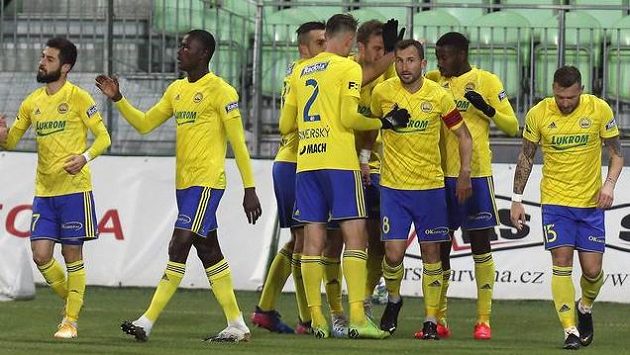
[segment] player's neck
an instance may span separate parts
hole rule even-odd
[[[421,75],[418,80],[412,83],[408,84],[403,83],[401,82],[403,87],[409,92],[413,94],[420,90],[423,84],[423,78]]]
[[[64,77],[56,81],[49,83],[46,84],[46,93],[49,95],[53,95],[59,91],[64,85],[66,82],[66,78]]]
[[[188,82],[193,83],[197,81],[207,74],[209,73],[209,72],[208,68],[204,66],[205,67],[198,68],[187,72],[187,76]]]
[[[458,77],[472,70],[472,69],[471,65],[467,62],[462,65],[454,76]]]

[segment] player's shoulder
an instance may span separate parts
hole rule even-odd
[[[396,76],[385,80],[379,83],[375,86],[373,91],[373,95],[376,93],[386,93],[384,94],[396,92],[394,91],[402,87],[398,76]]]
[[[542,116],[553,110],[553,105],[555,105],[555,101],[553,97],[548,97],[543,99],[532,107],[529,110],[527,115],[532,117],[537,116]]]
[[[27,105],[33,103],[39,99],[42,95],[46,95],[46,91],[45,93],[46,88],[45,86],[41,86],[33,91],[27,96],[24,99],[22,103]]]
[[[441,74],[440,74],[439,70],[435,69],[430,71],[429,71],[425,74],[425,78],[437,82],[439,82],[441,78]]]
[[[501,86],[503,85],[501,80],[498,75],[492,72],[483,69],[477,68],[475,68],[479,82],[485,87],[490,87]]]
[[[611,109],[610,105],[604,100],[594,95],[590,94],[582,94],[581,96],[581,100],[580,104],[583,105],[587,106],[590,108],[594,109],[595,111],[599,111],[603,109],[607,110]]]
[[[93,100],[92,95],[88,91],[77,85],[71,82],[67,82],[68,87],[67,89],[70,95],[70,99],[74,102],[81,104],[92,104]]]

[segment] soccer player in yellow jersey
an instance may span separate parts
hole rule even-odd
[[[343,271],[348,287],[350,315],[349,336],[355,338],[382,338],[389,335],[379,329],[365,317],[363,310],[363,300],[366,278],[366,247],[367,235],[365,224],[366,211],[359,170],[358,157],[354,154],[355,144],[353,130],[373,130],[382,127],[391,128],[406,124],[407,118],[394,111],[379,120],[366,118],[357,111],[362,77],[361,68],[357,63],[347,58],[356,33],[357,22],[351,15],[337,13],[326,22],[326,51],[301,63],[294,70],[279,124],[281,134],[287,134],[297,129],[299,140],[297,162],[296,193],[296,204],[293,216],[296,220],[305,223],[305,237],[302,261],[302,275],[311,316],[314,335],[321,338],[329,337],[329,327],[321,309],[321,297],[320,293],[323,271],[321,254],[326,240],[326,225],[329,220],[339,221],[346,249],[343,254]]]
[[[540,185],[543,229],[545,248],[551,252],[553,267],[551,285],[554,304],[565,334],[564,349],[574,349],[589,345],[593,339],[592,306],[604,281],[602,262],[605,245],[604,210],[611,207],[614,199],[614,188],[623,167],[623,159],[618,130],[612,110],[605,101],[589,94],[584,94],[579,70],[572,66],[558,68],[554,75],[553,97],[542,100],[528,112],[523,137],[523,143],[515,171],[511,211],[511,221],[520,231],[526,221],[522,195],[532,168],[534,156],[538,145],[542,146],[543,160],[543,177]],[[582,274],[580,281],[581,297],[576,303],[572,274],[574,254],[577,248]],[[601,184],[601,158],[602,142],[606,147],[610,158],[606,180]]]
[[[367,221],[368,239],[367,276],[364,305],[366,313],[371,317],[371,297],[375,288],[382,276],[381,262],[384,254],[384,248],[380,238],[380,200],[379,196],[380,164],[380,156],[382,152],[382,143],[378,130],[373,131],[355,131],[355,137],[364,187],[364,191],[368,217]],[[352,57],[362,67],[363,75],[359,105],[359,112],[367,117],[371,117],[370,105],[372,93],[376,85],[395,75],[395,71],[393,67],[393,48],[396,43],[404,34],[404,28],[398,33],[398,21],[390,20],[385,24],[377,20],[371,20],[361,24],[357,31],[357,54]],[[371,72],[380,75],[373,79],[369,76]]]
[[[169,259],[164,275],[159,283],[149,307],[141,317],[133,322],[125,321],[121,326],[123,331],[141,341],[146,341],[156,320],[176,290],[184,275],[186,262],[191,246],[194,246],[206,272],[212,290],[226,317],[228,326],[216,336],[209,338],[210,341],[238,342],[249,340],[250,331],[244,322],[234,294],[231,271],[218,243],[216,211],[226,185],[224,167],[228,139],[232,147],[245,189],[243,205],[249,222],[254,224],[262,212],[256,193],[238,105],[238,95],[234,88],[208,70],[208,65],[215,49],[215,39],[209,32],[202,30],[192,30],[183,37],[178,53],[179,68],[187,73],[187,77],[173,82],[167,89],[160,101],[145,114],[137,109],[120,94],[118,82],[113,78],[102,75],[97,77],[97,85],[105,95],[112,99],[124,118],[141,133],[147,134],[173,116],[176,121],[176,194],[179,213],[169,247]]]
[[[472,147],[470,134],[449,93],[434,82],[423,78],[422,73],[426,65],[423,48],[420,42],[410,39],[397,43],[395,53],[395,62],[397,77],[386,80],[375,88],[372,97],[371,112],[378,117],[393,108],[408,111],[411,117],[406,127],[382,132],[384,146],[381,173],[381,237],[385,242],[385,257],[382,262],[383,272],[388,292],[388,303],[381,321],[381,328],[392,333],[396,330],[398,314],[402,305],[400,287],[404,271],[403,260],[410,228],[413,222],[422,253],[423,269],[422,287],[425,305],[425,320],[422,331],[424,339],[439,339],[437,332],[437,319],[442,282],[442,269],[440,259],[440,242],[450,239],[447,218],[446,197],[439,145],[441,130],[443,124],[456,135],[459,142],[458,151],[462,162],[456,184],[458,201],[464,201],[471,193],[470,167]]]
[[[497,215],[494,196],[489,138],[489,128],[491,123],[510,136],[514,136],[518,131],[518,121],[506,95],[501,82],[497,76],[484,70],[472,67],[468,61],[468,39],[460,33],[452,32],[443,35],[436,43],[436,56],[438,63],[438,70],[427,73],[426,77],[437,82],[451,93],[470,131],[473,142],[473,156],[471,166],[473,196],[464,203],[457,202],[455,184],[460,165],[459,156],[454,152],[458,143],[456,137],[449,132],[445,132],[442,143],[443,161],[447,193],[447,204],[449,212],[449,226],[452,236],[454,231],[461,227],[463,232],[469,235],[474,263],[478,297],[477,304],[477,320],[472,334],[475,339],[484,340],[491,338],[490,318],[495,275],[495,267],[491,252],[490,238],[497,223]],[[447,291],[451,274],[450,261],[451,241],[442,243],[443,280],[444,284],[441,300],[438,330],[442,337],[447,337],[451,334],[447,324]]]
[[[294,333],[293,329],[281,321],[279,313],[275,309],[275,303],[289,275],[293,274],[300,322],[294,331],[299,334],[305,334],[310,332],[310,315],[306,301],[300,266],[303,244],[303,225],[294,220],[292,216],[295,199],[295,181],[297,161],[298,138],[297,131],[282,136],[280,146],[273,165],[273,175],[274,189],[278,210],[280,228],[291,228],[291,240],[277,253],[272,262],[265,281],[259,302],[251,318],[253,324],[277,333]],[[325,47],[325,24],[321,22],[308,22],[301,25],[297,30],[299,59],[288,66],[283,85],[282,102],[284,102],[291,76],[296,65],[324,51]]]
[[[7,133],[4,118],[0,117],[0,146],[6,149],[13,149],[31,125],[35,128],[38,157],[35,194],[31,227],[31,243],[33,258],[44,278],[56,294],[66,301],[65,315],[54,338],[77,338],[77,322],[83,302],[86,280],[82,251],[83,242],[96,239],[98,235],[95,210],[92,193],[91,174],[87,163],[101,154],[109,147],[111,141],[96,105],[90,94],[67,80],[68,74],[76,62],[77,52],[75,45],[67,39],[58,37],[48,40],[40,58],[37,81],[46,85],[32,92],[22,103],[12,127]],[[54,243],[61,243],[68,276],[53,256]],[[91,146],[87,146],[87,132],[88,128],[95,138]]]

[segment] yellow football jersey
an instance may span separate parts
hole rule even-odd
[[[402,85],[399,78],[395,77],[387,80],[376,87],[373,92],[371,110],[374,115],[381,117],[385,115],[396,105],[400,108],[407,109],[411,117],[407,127],[394,130],[382,130],[382,135],[384,148],[381,171],[381,185],[392,188],[404,190],[424,190],[444,187],[444,177],[441,165],[441,155],[439,147],[440,134],[443,123],[451,129],[456,129],[460,127],[463,121],[450,94],[436,83],[425,78],[422,87],[415,93],[408,92]]]
[[[71,175],[64,170],[65,161],[73,154],[83,154],[87,148],[87,133],[88,127],[94,134],[105,135],[104,139],[98,149],[89,151],[92,158],[100,154],[109,146],[110,140],[95,103],[89,93],[68,81],[67,80],[60,90],[52,95],[48,95],[45,86],[34,91],[21,104],[17,117],[10,130],[11,140],[16,144],[30,126],[34,127],[37,144],[38,162],[37,167],[35,196],[45,197],[56,196],[88,191],[92,190],[91,175],[88,165],[84,166],[80,172],[75,175]]]
[[[175,117],[176,125],[176,189],[182,189],[194,186],[199,186],[223,189],[226,185],[225,176],[225,159],[228,139],[230,140],[245,187],[254,187],[254,180],[245,141],[236,90],[221,78],[209,72],[193,84],[186,78],[174,81],[167,89],[159,102],[144,114],[135,110],[124,98],[115,104],[131,124],[146,121],[150,127],[147,132],[158,126],[171,117]]]
[[[596,207],[598,194],[602,184],[601,177],[601,160],[602,140],[620,135],[611,108],[606,102],[592,95],[583,94],[580,98],[580,102],[575,111],[568,115],[563,115],[559,110],[553,98],[546,98],[531,109],[526,116],[526,125],[522,136],[530,141],[541,145],[543,154],[543,177],[541,183],[541,203],[575,207]]]
[[[388,79],[396,76],[395,68],[392,64],[387,71],[369,83],[361,87],[360,97],[358,109],[360,113],[367,117],[372,117],[371,108],[372,93],[376,86]],[[371,173],[379,173],[380,171],[382,151],[383,150],[382,143],[382,139],[380,131],[372,147],[372,151],[370,156],[369,163]],[[357,152],[359,152],[363,146],[363,140],[366,133],[362,132],[356,132],[355,138],[357,147]],[[350,58],[355,61],[357,61],[356,55]]]
[[[354,61],[329,52],[322,52],[316,56],[303,62],[295,68],[295,72],[292,76],[287,95],[286,103],[298,107],[297,120],[299,142],[297,162],[297,172],[304,171],[327,169],[358,170],[359,166],[357,154],[348,154],[355,151],[354,131],[344,126],[341,121],[341,99],[346,96],[360,97],[362,73],[360,66]]]
[[[290,162],[294,163],[297,161],[298,135],[297,130],[282,136],[279,149],[275,157],[275,161],[284,162]],[[290,64],[287,68],[283,82],[283,89],[281,97],[281,105],[283,107],[291,80],[291,76],[294,72],[294,68],[304,60],[300,59]]]
[[[471,177],[486,177],[492,175],[492,153],[490,149],[489,133],[490,119],[472,105],[463,95],[468,91],[474,90],[479,93],[490,106],[494,107],[497,113],[494,115],[506,115],[518,125],[516,117],[499,78],[490,72],[476,68],[471,70],[458,77],[444,77],[436,70],[427,73],[426,77],[436,82],[450,92],[471,134],[473,145],[473,151],[471,165]],[[444,174],[449,177],[458,177],[460,169],[460,157],[458,153],[459,142],[454,134],[445,130],[442,145]]]

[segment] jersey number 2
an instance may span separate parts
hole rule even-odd
[[[317,81],[314,79],[308,79],[305,83],[306,86],[311,86],[315,89],[305,104],[303,114],[303,118],[305,122],[309,122],[320,121],[320,114],[315,114],[309,113],[309,112],[319,93],[319,89]]]

